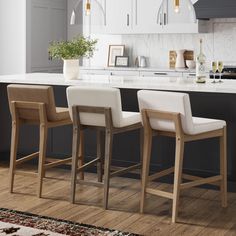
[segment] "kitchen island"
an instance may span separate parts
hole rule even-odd
[[[141,89],[147,89],[185,92],[189,93],[191,102],[193,115],[196,116],[209,118],[222,119],[227,122],[228,140],[228,172],[229,180],[236,181],[236,81],[232,80],[226,80],[222,83],[213,84],[209,79],[205,84],[196,84],[193,77],[140,77],[124,76],[84,75],[78,80],[65,81],[62,74],[35,74],[0,76],[1,95],[1,104],[0,109],[1,121],[0,125],[1,135],[0,151],[1,155],[4,159],[9,159],[10,140],[11,128],[11,120],[8,106],[6,86],[13,83],[24,84],[53,85],[54,89],[56,102],[56,106],[67,106],[66,95],[66,87],[75,85],[80,86],[113,87],[120,88],[121,92],[123,110],[132,111],[138,111],[137,91]],[[208,176],[219,172],[219,147],[216,139],[187,143],[185,151],[184,168],[187,172],[204,176]],[[113,160],[117,164],[125,165],[139,161],[139,139],[137,131],[126,134],[117,135],[114,140]],[[172,165],[174,160],[174,151],[175,143],[173,139],[164,137],[159,137],[154,140],[151,169],[161,169],[166,168]],[[54,155],[58,156],[71,155],[72,137],[72,126],[50,130],[48,146],[48,152],[50,156]],[[25,154],[38,149],[38,129],[34,127],[24,127],[22,130],[19,149],[19,153]],[[85,153],[88,160],[95,155],[96,149],[95,142],[96,140],[94,131],[88,131],[85,136],[86,140],[86,148]]]

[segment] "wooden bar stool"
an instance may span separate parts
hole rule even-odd
[[[98,182],[89,182],[82,180],[77,181],[81,184],[86,184],[98,186],[102,186],[104,189],[104,208],[107,209],[108,205],[108,196],[109,192],[110,178],[116,176],[129,172],[135,169],[140,168],[141,164],[140,163],[126,168],[120,168],[110,174],[111,165],[112,151],[113,135],[139,129],[142,130],[141,117],[140,113],[132,112],[126,112],[122,111],[120,92],[119,89],[111,88],[97,88],[75,87],[69,87],[67,90],[67,97],[71,115],[73,122],[73,143],[72,166],[71,195],[71,202],[75,203],[75,192],[77,177],[77,173],[82,171],[87,167],[97,162],[98,170]],[[92,128],[97,130],[97,140],[98,144],[97,153],[97,158],[92,161],[77,168],[78,156],[81,133],[88,128]],[[104,160],[101,154],[101,132],[105,131],[105,155]],[[103,163],[104,161],[104,180],[102,183]]]
[[[210,184],[219,185],[221,190],[222,207],[227,207],[227,174],[226,131],[226,122],[222,120],[209,119],[196,117],[192,117],[191,106],[188,94],[182,93],[151,91],[142,90],[138,92],[138,99],[144,127],[144,144],[143,161],[142,184],[141,203],[140,210],[142,214],[144,210],[144,204],[146,193],[168,198],[173,200],[172,215],[172,222],[175,223],[178,215],[178,209],[180,190],[204,184]],[[219,137],[220,141],[220,173],[219,175],[207,178],[202,178],[183,174],[182,171],[184,152],[184,146],[186,142],[212,138]],[[175,166],[171,168],[149,176],[150,159],[152,144],[152,138],[154,134],[172,137],[176,138]],[[152,181],[159,178],[172,173],[174,172],[174,186],[173,193],[162,191],[148,187],[148,182]],[[191,182],[182,183],[182,179],[191,180]]]
[[[42,186],[43,178],[47,169],[58,166],[59,165],[71,163],[71,157],[63,160],[55,159],[46,159],[46,152],[48,129],[61,126],[70,125],[72,124],[69,114],[68,108],[55,107],[53,88],[49,86],[18,85],[9,85],[7,88],[10,108],[12,119],[12,132],[11,143],[10,166],[10,192],[13,193],[14,175],[17,174],[27,176],[37,176],[38,180],[38,197],[41,197],[42,193]],[[40,129],[40,136],[39,151],[17,160],[17,151],[20,126],[25,124],[39,125]],[[38,173],[18,171],[16,171],[16,166],[37,157],[39,158]]]

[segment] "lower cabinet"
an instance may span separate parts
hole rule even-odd
[[[104,68],[100,69],[89,69],[81,68],[80,70],[80,74],[83,75],[101,75],[120,76],[130,76],[149,77],[174,77],[191,76],[195,76],[195,74],[193,73],[186,73],[182,71],[166,71],[144,70],[136,70],[122,69],[124,70]]]

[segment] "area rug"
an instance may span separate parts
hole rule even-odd
[[[74,222],[56,219],[48,217],[12,210],[0,208],[0,235],[15,236],[63,236],[67,235],[74,236],[138,236],[137,234],[127,233],[109,229],[97,227],[90,225],[82,224]]]

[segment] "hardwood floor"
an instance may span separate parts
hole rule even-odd
[[[227,209],[220,208],[220,195],[218,191],[195,188],[182,191],[180,199],[180,211],[178,219],[181,223],[171,224],[171,201],[154,196],[148,195],[144,215],[139,214],[140,188],[140,181],[132,179],[120,178],[115,178],[111,180],[111,189],[109,199],[109,210],[105,211],[101,208],[103,193],[102,189],[87,186],[77,187],[76,198],[76,204],[69,203],[70,195],[70,170],[53,169],[47,172],[47,177],[51,177],[44,180],[43,189],[43,199],[36,198],[36,179],[17,175],[13,194],[9,194],[8,179],[8,166],[0,164],[0,207],[30,212],[37,214],[105,227],[147,235],[192,235],[215,235],[219,236],[223,235],[230,236],[236,235],[236,193],[229,193],[229,205]],[[157,186],[163,190],[171,190],[171,186],[164,184],[152,183],[152,187]],[[86,177],[90,179],[95,178],[95,174],[87,174]],[[55,179],[60,178],[61,180]]]

